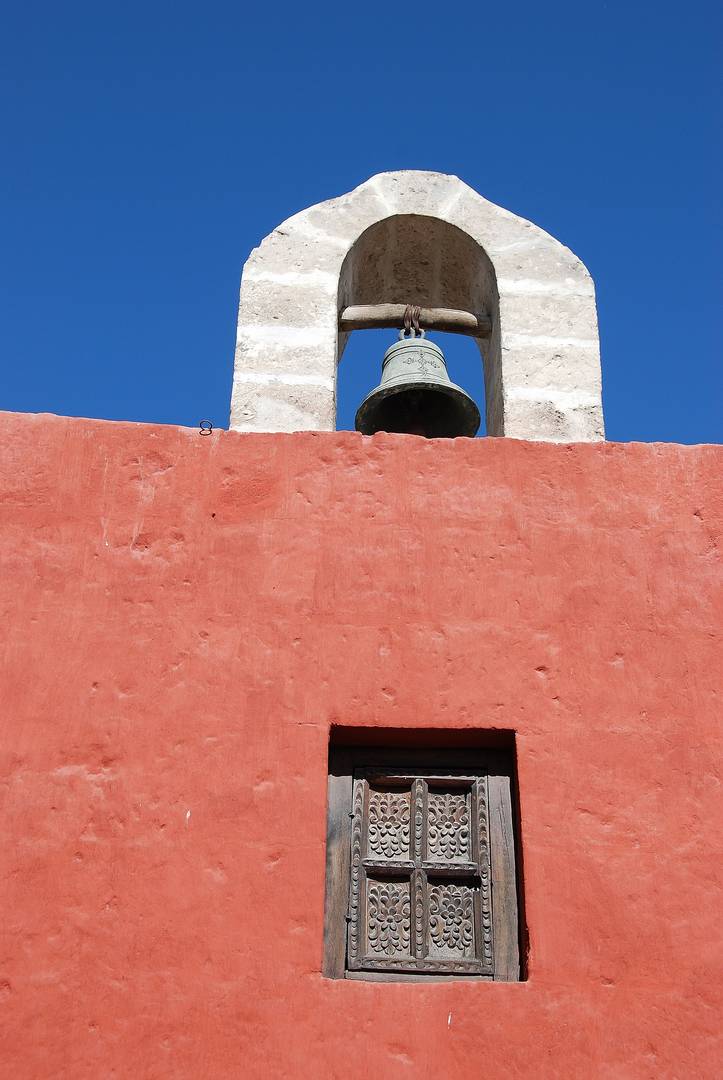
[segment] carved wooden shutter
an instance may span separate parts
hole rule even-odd
[[[348,947],[348,970],[494,975],[487,777],[456,771],[442,774],[369,769],[354,772]]]
[[[331,978],[422,979],[433,975],[513,981],[520,979],[518,908],[512,798],[514,759],[511,750],[409,750],[339,746],[331,748],[329,769],[324,974]]]

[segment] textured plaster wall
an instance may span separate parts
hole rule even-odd
[[[249,435],[5,414],[2,419],[2,641],[0,1013],[3,1075],[14,1078],[387,1077],[681,1078],[718,1076],[720,805],[718,561],[721,451],[711,447],[599,444],[562,446],[493,439],[432,443],[411,437],[340,434]],[[523,984],[387,985],[322,979],[326,759],[329,725],[503,727],[517,731],[527,918],[530,936],[529,981]]]

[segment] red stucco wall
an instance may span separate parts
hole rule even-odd
[[[612,444],[561,446],[494,440],[431,443],[413,438],[339,434],[259,436],[6,414],[2,419],[2,795],[0,993],[4,1077],[201,1077],[712,1077],[720,1075],[715,1046],[720,969],[718,720],[721,652],[716,600],[721,452],[711,447]],[[522,984],[395,985],[326,981],[321,977],[326,759],[329,725],[505,727],[517,732],[527,922],[530,936],[529,981]]]

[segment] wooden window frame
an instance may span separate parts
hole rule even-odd
[[[458,750],[332,745],[329,753],[325,915],[323,973],[326,977],[386,981],[430,981],[435,980],[520,981],[518,882],[516,860],[518,846],[513,813],[514,781],[514,751],[473,748]],[[370,859],[361,830],[367,817],[360,804],[374,781],[411,788],[410,829],[415,833],[415,816],[430,786],[455,787],[470,792],[471,832],[470,862],[430,860],[426,855],[426,836],[412,836],[408,859]],[[362,955],[351,931],[361,916],[354,908],[364,893],[359,879],[370,871],[410,881],[412,960],[382,959]],[[417,944],[420,926],[428,927],[427,881],[436,878],[475,878],[477,886],[475,897],[476,956],[462,960],[430,958]]]

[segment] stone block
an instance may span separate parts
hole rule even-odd
[[[285,280],[271,282],[267,280],[244,276],[241,287],[238,326],[240,333],[246,324],[306,328],[312,327],[323,328],[330,326],[335,329],[337,322],[337,303],[336,288],[330,285],[332,278],[324,275],[323,285],[312,274],[312,284],[307,284],[303,275],[288,275]]]
[[[323,385],[285,383],[276,378],[259,384],[235,382],[232,395],[230,425],[232,429],[253,432],[293,432],[313,430],[335,430],[335,395],[333,390]]]
[[[536,239],[536,228],[529,222],[483,198],[466,185],[461,183],[458,197],[451,206],[446,218],[449,222],[476,239],[483,246],[490,256],[515,244],[524,244],[532,242]]]
[[[594,301],[591,297],[551,291],[542,295],[518,293],[499,293],[499,317],[501,328],[511,327],[514,335],[530,335],[536,338],[549,337],[584,340],[596,346],[598,339],[597,317]]]
[[[522,387],[570,392],[574,391],[589,397],[599,397],[601,387],[599,353],[596,342],[587,347],[582,347],[579,343],[549,340],[543,343],[536,338],[515,335],[512,343],[503,338],[501,354],[501,381],[505,388]]]
[[[309,228],[327,233],[351,247],[364,230],[389,215],[389,210],[379,191],[370,183],[366,183],[345,195],[309,208],[290,220],[290,224],[297,223],[299,228],[303,230]]]
[[[502,247],[498,250],[490,249],[490,255],[500,277],[507,277],[513,279],[531,279],[536,280],[543,285],[554,282],[568,285],[575,284],[590,283],[591,279],[588,271],[571,250],[547,237],[537,237],[531,236],[528,240]]]
[[[331,242],[325,234],[313,234],[284,223],[267,236],[251,253],[244,269],[252,267],[259,272],[285,274],[291,271],[305,273],[312,272],[333,274],[337,278],[349,245]]]
[[[389,214],[422,214],[447,220],[448,208],[460,198],[466,187],[460,179],[452,175],[412,170],[382,173],[367,181],[381,196]]]
[[[327,331],[322,328],[305,329],[266,325],[262,326],[245,326],[240,329],[235,355],[235,372],[240,377],[245,373],[291,376],[295,375],[324,377],[334,383],[335,367],[330,361],[336,350],[336,326]]]
[[[504,410],[504,436],[534,441],[564,442],[592,442],[604,439],[604,430],[601,405],[597,403],[576,402],[574,395],[564,398],[558,396],[553,400],[549,398],[520,398],[514,392],[505,395]]]

